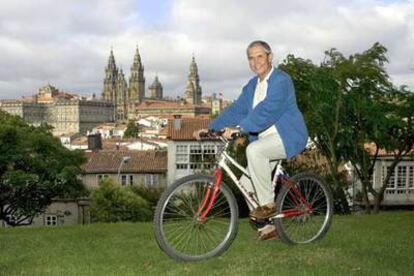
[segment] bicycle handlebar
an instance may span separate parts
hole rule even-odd
[[[223,139],[226,141],[228,141],[228,139],[227,139],[222,136],[224,132],[225,131],[215,131],[209,130],[206,132],[199,132],[198,135],[200,139],[200,140],[207,139]],[[231,138],[234,140],[240,137],[241,137],[241,133],[233,133]]]

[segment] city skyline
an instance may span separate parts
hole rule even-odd
[[[323,52],[333,47],[347,55],[366,50],[378,41],[388,48],[389,63],[387,69],[395,85],[405,84],[414,90],[414,61],[409,58],[414,49],[414,1],[392,1],[388,0],[348,1],[323,0],[311,1],[262,1],[258,3],[254,1],[221,1],[134,1],[130,0],[116,1],[66,1],[56,6],[55,1],[43,0],[35,3],[0,1],[0,51],[3,63],[0,72],[0,99],[17,98],[34,94],[38,88],[50,83],[62,90],[88,95],[102,95],[104,71],[112,46],[117,64],[128,76],[135,50],[138,45],[145,70],[146,92],[157,74],[164,88],[164,96],[174,97],[183,95],[187,81],[189,67],[193,54],[197,61],[203,95],[222,92],[226,99],[236,98],[242,87],[252,75],[248,67],[245,52],[246,44],[255,39],[264,39],[270,43],[276,55],[275,66],[291,53],[318,63],[323,59]]]

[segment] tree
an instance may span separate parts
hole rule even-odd
[[[289,55],[279,67],[290,74],[294,83],[299,106],[304,115],[306,123],[308,127],[310,137],[320,153],[326,158],[327,164],[327,172],[323,173],[327,179],[334,193],[335,211],[342,213],[348,213],[350,212],[344,189],[347,184],[340,169],[341,166],[344,162],[341,150],[339,146],[342,138],[342,133],[347,124],[343,119],[344,110],[343,101],[344,96],[339,83],[336,78],[336,64],[340,62],[343,58],[338,52],[332,50],[325,53],[327,57],[325,61],[319,66],[314,65],[310,60],[306,60]]]
[[[127,138],[137,138],[139,134],[139,128],[135,122],[134,120],[130,120],[127,125],[127,128],[124,134],[124,137]]]
[[[55,197],[76,197],[87,194],[82,183],[77,176],[82,173],[81,166],[86,160],[82,152],[78,151],[71,151],[62,146],[59,140],[51,135],[50,126],[44,125],[37,127],[27,125],[20,117],[10,115],[0,110],[0,219],[12,226],[26,225],[31,224],[34,217],[45,210]]]
[[[101,183],[100,187],[92,192],[91,197],[91,206],[90,210],[93,221],[106,222],[133,221],[149,221],[153,215],[148,202],[140,196],[133,192],[131,189],[118,186],[110,179],[106,177]]]
[[[363,52],[352,55],[347,58],[334,48],[326,52],[324,61],[317,67],[312,62],[289,56],[281,67],[291,74],[298,92],[298,101],[304,113],[312,139],[320,151],[327,159],[335,190],[339,191],[343,188],[339,176],[339,167],[347,161],[351,162],[361,183],[363,198],[367,212],[370,212],[370,206],[369,193],[373,196],[377,212],[380,204],[383,199],[386,186],[393,170],[402,157],[412,152],[413,144],[413,114],[412,93],[395,88],[389,78],[384,66],[387,61],[386,54],[387,48],[376,42],[371,48]],[[377,191],[373,187],[371,181],[375,164],[378,159],[378,154],[380,147],[394,153],[394,161],[389,169],[381,188]],[[374,154],[367,150],[366,144],[374,144],[375,150]],[[343,196],[339,198],[342,202],[346,200]]]
[[[371,182],[367,183],[369,192],[374,196],[374,213],[378,213],[381,203],[384,198],[384,193],[396,167],[403,158],[404,156],[413,155],[414,145],[414,93],[407,90],[405,86],[398,89],[393,89],[389,95],[384,95],[383,100],[383,104],[386,108],[382,119],[384,121],[382,130],[373,133],[372,139],[378,153],[379,148],[384,149],[393,156],[393,160],[387,170],[381,186],[378,190],[372,188]]]

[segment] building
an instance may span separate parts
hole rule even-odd
[[[185,100],[189,103],[198,105],[201,104],[202,94],[202,90],[200,84],[200,82],[198,72],[198,68],[193,55],[189,70],[188,79],[184,95]]]
[[[154,188],[162,188],[166,187],[167,159],[167,151],[148,151],[126,150],[99,150],[101,151],[86,152],[88,161],[84,166],[85,174],[83,177],[83,182],[87,188],[97,188],[101,180],[106,177],[112,178],[116,182],[123,186],[143,185]]]
[[[49,84],[39,89],[36,95],[29,97],[25,97],[20,100],[0,100],[0,109],[14,115],[20,116],[28,123],[37,126],[43,123],[47,123],[53,127],[53,134],[57,136],[69,133],[85,133],[97,125],[106,122],[112,122],[114,118],[113,104],[93,98],[88,100],[77,95],[59,91]]]
[[[159,80],[158,76],[156,76],[153,83],[149,87],[149,97],[152,99],[162,99],[163,97],[163,88]]]
[[[212,115],[216,115],[220,114],[223,109],[223,104],[222,93],[219,93],[219,97],[218,98],[216,93],[214,93],[210,96],[206,96],[202,98],[203,102],[204,102],[211,105],[211,113]]]
[[[164,118],[173,118],[174,115],[179,114],[184,118],[191,118],[203,115],[208,117],[211,113],[211,108],[209,104],[198,104],[200,105],[193,104],[183,101],[148,100],[144,100],[143,102],[136,106],[136,114],[137,118],[141,118],[149,116]]]
[[[50,226],[50,227],[67,225],[86,224],[90,224],[90,215],[89,211],[90,201],[88,198],[80,198],[78,199],[54,199],[44,212],[34,217],[32,223],[28,226],[32,227],[35,226]],[[0,220],[0,227],[8,227],[4,221]]]
[[[129,84],[127,84],[123,71],[116,66],[112,48],[108,59],[108,63],[105,69],[104,88],[103,86],[102,98],[114,105],[115,115],[116,121],[124,121],[128,119],[133,119],[135,115],[135,105],[143,100],[145,96],[145,86],[144,67],[141,61],[141,57],[137,46],[133,63],[131,67],[131,74],[129,80]]]
[[[168,121],[168,132],[167,136],[168,142],[168,185],[170,185],[179,178],[198,172],[212,169],[214,165],[216,154],[222,145],[220,141],[215,140],[203,141],[197,141],[192,134],[197,130],[207,128],[210,121],[209,119],[197,118],[182,118],[177,116],[176,118]]]
[[[410,156],[407,156],[402,159],[395,168],[387,185],[384,195],[384,199],[380,205],[386,206],[399,205],[397,206],[410,205],[414,205],[414,155]],[[378,191],[382,185],[387,173],[387,171],[394,159],[393,155],[381,149],[378,153],[378,159],[374,167],[372,181],[373,188]],[[361,185],[357,178],[353,166],[348,166],[351,175],[354,183],[351,192],[354,196],[354,200],[356,204],[360,204],[362,202],[362,198],[360,198],[361,192]],[[370,145],[366,145],[367,150],[370,150],[371,154],[375,154],[375,149]],[[370,193],[369,198],[372,202],[373,198]]]

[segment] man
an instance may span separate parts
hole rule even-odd
[[[224,130],[223,136],[229,139],[236,132],[248,133],[250,142],[246,150],[246,155],[248,163],[248,170],[251,177],[251,182],[247,176],[243,176],[240,180],[250,192],[256,192],[258,201],[261,206],[250,212],[251,219],[265,219],[271,217],[276,211],[274,200],[274,195],[271,183],[271,172],[275,165],[275,161],[282,159],[289,159],[300,153],[306,146],[308,135],[306,126],[302,115],[297,106],[293,83],[288,74],[278,69],[274,68],[272,64],[273,56],[270,46],[266,42],[257,40],[250,43],[247,49],[247,55],[250,68],[256,75],[244,86],[241,94],[238,99],[210,124],[210,128],[214,131]],[[259,239],[275,238],[276,232],[274,225],[270,224],[259,230]]]

